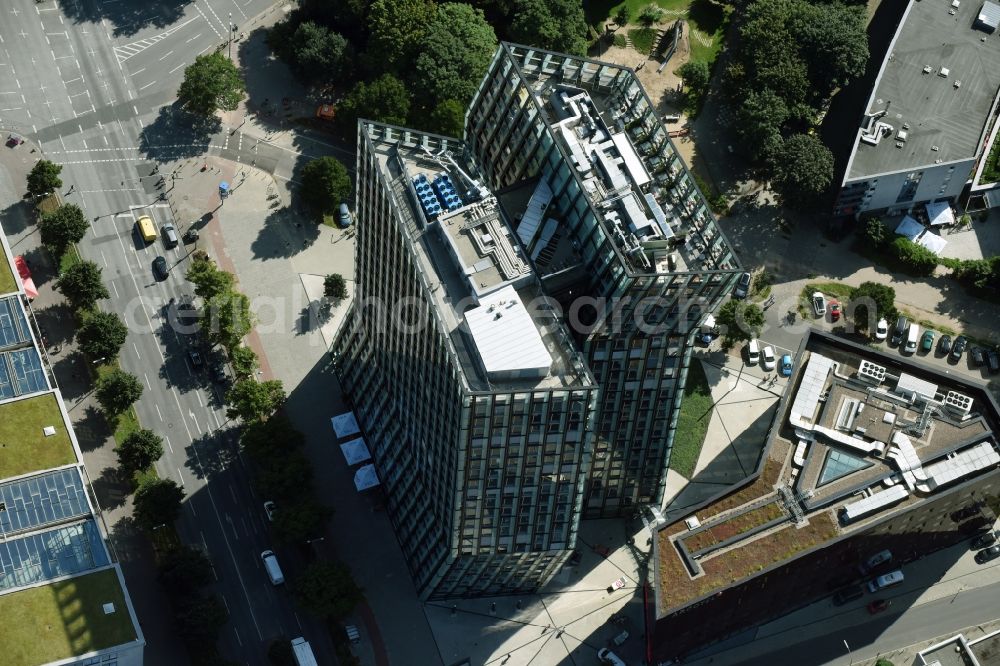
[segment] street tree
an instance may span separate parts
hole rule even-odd
[[[287,397],[280,380],[272,380],[261,382],[251,379],[244,379],[236,382],[227,394],[226,399],[227,405],[227,415],[231,418],[238,418],[247,423],[253,423],[268,420],[284,403]]]
[[[195,259],[191,263],[186,273],[186,278],[195,285],[195,293],[206,301],[211,299],[217,295],[232,292],[235,281],[233,274],[219,269],[213,260],[207,259]]]
[[[647,4],[641,11],[639,18],[640,22],[647,26],[649,26],[660,21],[664,15],[664,11],[655,2]]]
[[[63,294],[73,309],[91,309],[98,300],[111,297],[102,280],[102,270],[95,262],[87,261],[82,261],[73,265],[62,273],[55,284],[55,288]]]
[[[94,362],[98,362],[102,360],[110,361],[117,356],[126,339],[128,330],[124,322],[115,312],[94,311],[87,314],[84,321],[76,333],[77,341],[81,350]]]
[[[59,176],[63,167],[45,159],[37,161],[27,176],[27,193],[33,198],[38,198],[53,192],[62,186],[63,182]]]
[[[370,82],[358,81],[338,105],[335,121],[345,135],[353,137],[357,130],[357,121],[359,117],[397,125],[404,125],[410,110],[410,95],[405,84],[393,75],[386,73]]]
[[[710,77],[710,71],[707,62],[699,60],[692,60],[687,62],[679,68],[678,73],[681,78],[684,85],[694,96],[699,96],[707,89]]]
[[[631,19],[631,10],[627,3],[623,3],[618,9],[614,15],[613,18],[614,23],[619,27],[624,27]]]
[[[253,327],[256,319],[250,309],[249,299],[242,293],[234,291],[230,291],[215,295],[207,301],[202,312],[201,329],[213,343],[219,344],[229,349],[236,348]]]
[[[189,111],[201,116],[212,116],[219,110],[230,111],[236,109],[245,96],[245,84],[238,69],[221,51],[197,56],[194,63],[185,69],[184,78],[179,88],[177,96]]]
[[[147,478],[141,483],[134,496],[134,503],[133,516],[138,524],[146,530],[151,530],[161,525],[171,524],[178,518],[185,493],[184,489],[171,479]]]
[[[261,493],[265,496],[277,502],[283,506],[299,501],[307,496],[311,491],[312,467],[301,451],[297,450],[280,457],[275,457],[257,461],[256,480]]]
[[[306,20],[296,25],[291,22],[277,24],[268,34],[268,44],[277,55],[287,62],[297,77],[306,82],[343,79],[349,75],[353,64],[353,49],[345,37],[311,20]]]
[[[482,11],[464,3],[445,3],[439,5],[436,16],[427,26],[413,68],[413,83],[429,96],[432,103],[445,99],[453,99],[465,104],[471,99],[491,61],[497,45],[496,34],[485,18]]]
[[[61,256],[69,246],[82,240],[89,228],[89,224],[81,208],[74,204],[65,204],[50,213],[44,214],[40,219],[38,225],[42,244],[49,248],[56,254]]]
[[[439,102],[432,110],[429,117],[429,130],[436,133],[452,137],[462,137],[464,130],[464,122],[465,108],[463,104],[453,99],[446,99]]]
[[[348,294],[345,281],[342,275],[338,273],[326,275],[324,282],[324,294],[328,299],[335,300],[340,300],[346,298]]]
[[[189,546],[179,546],[170,549],[160,555],[158,565],[159,572],[157,577],[164,589],[172,598],[179,599],[194,597],[200,589],[211,583],[213,579],[212,566],[210,561],[202,551]]]
[[[244,379],[252,376],[256,370],[259,364],[257,356],[253,350],[244,345],[238,345],[230,349],[230,360],[235,374],[238,379]]]
[[[740,138],[743,151],[752,159],[767,162],[769,157],[778,153],[783,146],[781,133],[783,126],[790,116],[790,112],[784,100],[771,89],[749,91],[738,100],[736,114],[738,122],[734,126]]]
[[[836,2],[820,3],[798,1],[788,19],[788,31],[796,37],[795,43],[801,57],[808,67],[810,82],[815,92],[824,97],[836,89],[863,75],[869,58],[866,11],[863,5],[852,6]]]
[[[283,458],[289,453],[304,446],[305,440],[301,432],[297,430],[286,415],[282,413],[277,413],[265,422],[253,423],[244,428],[240,441],[243,448],[254,461],[265,461],[270,458]]]
[[[724,330],[724,345],[729,348],[741,341],[745,341],[758,337],[764,325],[764,315],[759,306],[742,300],[730,300],[721,307],[716,317],[717,325]]]
[[[796,207],[805,207],[814,203],[828,188],[832,182],[834,170],[834,159],[832,153],[817,136],[808,134],[796,134],[786,139],[774,164],[774,180],[785,202]]]
[[[294,655],[290,640],[282,636],[271,641],[267,653],[269,662],[273,666],[298,666]]]
[[[849,305],[855,326],[860,331],[870,330],[881,317],[889,321],[896,317],[895,298],[895,288],[875,282],[867,281],[852,289],[849,295]]]
[[[386,71],[403,72],[410,66],[428,25],[436,15],[437,6],[432,0],[374,0],[369,7],[367,15],[368,37],[368,52],[377,59]]]
[[[139,429],[128,434],[115,449],[121,470],[130,477],[136,473],[149,469],[163,454],[163,441],[154,431],[147,429]]]
[[[306,498],[301,501],[281,506],[275,515],[273,527],[276,537],[284,543],[303,543],[322,534],[325,525],[334,511],[311,498]]]
[[[871,247],[876,250],[884,249],[890,240],[888,232],[885,226],[879,218],[870,218],[865,222],[864,237],[866,241]]]
[[[581,2],[577,0],[514,0],[513,20],[509,28],[512,38],[518,42],[559,52],[582,56],[586,54],[588,29]]]
[[[361,590],[354,581],[349,571],[344,565],[323,560],[317,560],[310,564],[300,577],[295,587],[295,595],[304,608],[322,619],[340,618],[348,614],[362,598]]]
[[[346,169],[342,163],[335,158],[327,156],[311,160],[302,168],[301,179],[302,185],[300,189],[301,195],[305,203],[317,213],[332,213],[342,201],[347,199],[351,191],[351,181]]]
[[[179,607],[175,613],[174,618],[178,633],[188,645],[201,646],[213,645],[217,640],[222,627],[228,621],[229,615],[224,603],[216,594],[206,597],[193,599]]]
[[[143,388],[141,383],[134,375],[115,367],[96,381],[96,396],[98,401],[107,414],[115,416],[123,413],[142,396]]]

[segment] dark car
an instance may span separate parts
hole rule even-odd
[[[983,564],[999,557],[1000,557],[1000,545],[994,545],[990,547],[980,551],[976,554],[974,558],[977,563]]]
[[[900,316],[894,326],[890,340],[890,345],[897,345],[901,343],[909,327],[909,322],[906,317]]]
[[[891,606],[891,600],[879,599],[871,602],[866,606],[870,614],[876,614],[884,611]]]
[[[950,353],[951,358],[956,361],[960,360],[968,345],[968,338],[963,335],[959,335],[955,340]]]
[[[944,355],[948,354],[951,350],[952,346],[952,339],[950,335],[942,335],[939,340],[937,348],[939,353]]]
[[[970,356],[974,365],[978,367],[983,367],[986,363],[986,353],[984,349],[977,346],[975,346],[970,349]]]
[[[191,244],[196,242],[199,238],[199,232],[194,229],[188,229],[183,236],[183,240],[185,244]]]
[[[862,597],[864,593],[862,587],[856,585],[839,590],[835,595],[834,593],[832,600],[834,605],[839,606]]]
[[[997,374],[1000,370],[1000,354],[994,349],[987,350],[987,361],[990,374]]]
[[[187,351],[187,356],[194,370],[199,370],[204,366],[204,362],[200,353],[196,350],[191,350]]]
[[[749,292],[752,278],[750,272],[744,272],[739,277],[732,296],[737,299],[745,299]]]
[[[971,504],[953,512],[950,516],[951,520],[957,523],[980,513],[982,508],[977,504]]]
[[[169,273],[169,269],[165,258],[161,256],[157,256],[153,261],[152,266],[154,274],[160,280],[166,279]]]
[[[221,384],[225,383],[228,379],[229,375],[226,364],[220,359],[214,359],[209,367],[210,375],[213,382]]]
[[[970,543],[970,550],[979,550],[991,546],[997,542],[997,534],[993,532],[988,532],[973,539]]]

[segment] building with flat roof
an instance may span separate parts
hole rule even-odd
[[[986,388],[896,356],[892,356],[812,330],[800,346],[795,371],[778,406],[763,454],[753,475],[658,531],[655,540],[656,627],[652,648],[658,658],[672,657],[762,623],[845,587],[856,586],[872,577],[898,568],[930,551],[952,545],[995,521],[1000,491],[1000,411]],[[858,568],[870,555],[890,549],[892,560],[865,577]]]
[[[995,117],[1000,86],[1000,39],[991,26],[991,3],[980,0],[911,0],[906,8],[881,67],[856,136],[834,213],[852,215],[883,213],[891,215],[912,211],[918,205],[933,202],[956,203],[986,151],[987,138]]]
[[[995,631],[973,640],[960,633],[951,638],[931,646],[919,652],[916,663],[920,666],[1000,666],[1000,631]]]
[[[21,285],[14,276],[12,257],[4,235],[0,233],[0,406],[0,615],[6,619],[0,627],[0,647],[4,653],[3,663],[12,666],[36,666],[50,663],[113,666],[142,666],[144,640],[118,564],[111,557],[94,503],[79,447],[58,389],[51,378]],[[3,283],[4,270],[10,271],[10,282]]]

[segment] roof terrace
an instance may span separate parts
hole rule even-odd
[[[410,240],[441,324],[447,332],[472,390],[580,387],[593,385],[593,379],[569,338],[525,257],[516,242],[496,198],[475,178],[476,167],[468,162],[461,143],[422,133],[369,123],[367,131],[380,165],[393,191],[393,201]]]
[[[34,472],[43,471],[77,462],[76,454],[67,424],[55,394],[48,393],[31,397],[0,402],[0,480]]]
[[[797,371],[781,401],[757,478],[743,488],[709,502],[683,520],[667,526],[658,533],[657,549],[660,616],[671,613],[697,600],[794,559],[804,552],[866,529],[873,523],[909,509],[957,483],[1000,467],[1000,455],[995,434],[998,422],[997,407],[983,389],[961,384],[954,378],[812,331],[797,361]]]

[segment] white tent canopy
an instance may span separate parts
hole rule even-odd
[[[354,483],[358,491],[362,491],[380,484],[373,464],[369,464],[357,470],[354,477]]]
[[[917,221],[908,215],[904,217],[894,232],[898,235],[904,236],[914,241],[924,229]]]
[[[931,226],[951,225],[955,224],[955,218],[953,210],[948,202],[937,202],[935,203],[927,203],[925,206]]]
[[[336,434],[337,438],[342,438],[351,436],[359,433],[360,430],[353,412],[350,411],[331,418],[331,422]]]
[[[938,235],[928,231],[918,238],[916,242],[934,253],[938,256],[947,244],[947,242]]]
[[[358,463],[371,460],[371,455],[362,438],[356,438],[342,444],[340,446],[348,466],[352,466]]]

